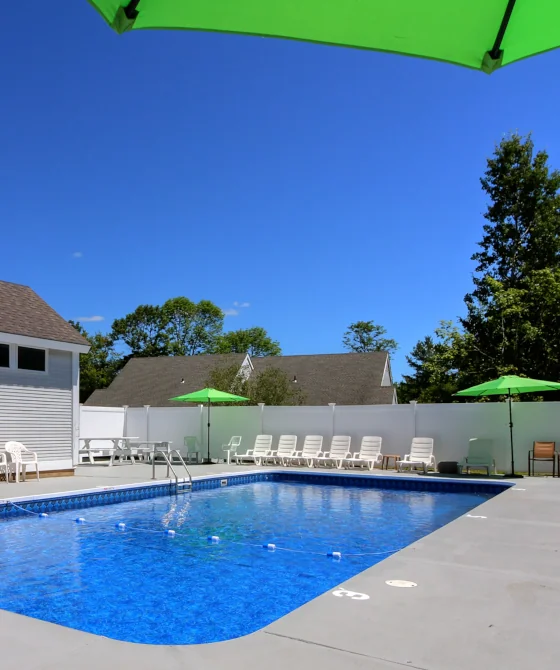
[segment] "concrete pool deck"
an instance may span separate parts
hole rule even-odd
[[[456,520],[342,584],[345,589],[370,596],[364,600],[333,596],[331,590],[262,630],[242,638],[214,644],[183,646],[154,646],[120,642],[0,610],[1,670],[115,670],[119,669],[150,670],[242,670],[264,666],[269,670],[303,669],[320,666],[326,670],[418,668],[424,670],[524,670],[533,667],[543,670],[558,668],[556,636],[560,612],[560,483],[550,478],[526,478],[515,482],[516,486],[504,492]],[[76,477],[0,486],[0,497],[25,496],[149,481],[148,465],[114,467],[86,466],[79,468]],[[226,465],[192,466],[192,476],[238,472],[241,468]],[[397,579],[417,582],[417,588],[392,588],[384,582]]]

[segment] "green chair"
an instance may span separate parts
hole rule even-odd
[[[486,475],[497,474],[495,460],[493,456],[493,441],[489,439],[471,438],[469,444],[468,456],[466,457],[461,465],[461,472],[469,475],[471,470],[486,470]]]

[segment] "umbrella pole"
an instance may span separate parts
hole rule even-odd
[[[511,460],[511,472],[504,477],[515,478],[523,478],[523,475],[519,475],[515,474],[514,455],[513,431],[512,410],[512,402],[511,389],[508,389],[509,415],[510,440]]]
[[[208,413],[207,434],[207,461],[209,465],[211,463],[210,456],[210,408],[211,404],[209,399],[208,402]]]
[[[510,438],[511,460],[511,473],[515,475],[514,456],[513,431],[512,410],[511,391],[512,390],[508,389],[509,411],[509,418]]]

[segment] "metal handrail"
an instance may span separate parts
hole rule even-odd
[[[186,471],[188,476],[191,489],[192,489],[192,477],[190,472],[179,451],[177,450],[173,450],[166,452],[159,449],[154,449],[152,461],[152,481],[157,479],[155,474],[156,458],[157,454],[161,454],[163,457],[167,465],[167,470],[166,477],[169,478],[170,469],[175,479],[177,487],[179,483],[179,478],[171,462],[170,455],[176,453],[179,459]]]

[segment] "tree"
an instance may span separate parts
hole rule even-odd
[[[133,312],[113,322],[111,336],[114,341],[125,345],[128,349],[129,356],[144,357],[179,355],[190,355],[213,352],[222,329],[224,316],[222,311],[210,301],[205,300],[195,303],[185,297],[177,297],[167,301],[161,306],[141,305]]]
[[[248,381],[247,377],[237,364],[225,366],[218,366],[212,369],[206,382],[206,386],[212,388],[225,392],[246,397],[248,397]],[[252,402],[247,402],[243,403],[234,403],[237,405],[244,405],[255,404]]]
[[[124,344],[129,350],[129,356],[144,357],[167,355],[172,354],[169,336],[167,332],[168,320],[161,307],[152,305],[141,305],[131,313],[122,318],[115,320],[112,325],[111,336],[112,341]]]
[[[349,326],[343,337],[343,344],[346,349],[353,352],[357,352],[386,351],[392,354],[399,348],[396,340],[382,337],[387,333],[385,328],[376,324],[372,321],[357,321]]]
[[[297,406],[305,404],[305,393],[296,385],[292,381],[286,373],[280,369],[272,366],[259,371],[255,377],[249,379],[249,383],[248,393],[254,404],[262,402],[271,406]]]
[[[275,367],[268,367],[256,373],[254,372],[248,377],[240,370],[238,364],[224,367],[217,367],[212,370],[207,381],[207,385],[213,388],[238,395],[248,397],[250,401],[240,404],[251,405],[256,405],[261,402],[274,406],[288,406],[305,404],[305,396],[299,387],[293,383],[285,372]]]
[[[165,330],[169,343],[170,355],[190,355],[213,352],[220,337],[223,326],[224,315],[221,309],[211,302],[206,300],[195,303],[185,297],[178,297],[166,301],[162,308],[165,326]]]
[[[413,374],[403,375],[403,381],[397,384],[397,396],[400,403],[414,400],[421,403],[448,402],[454,402],[453,394],[467,385],[465,380],[468,375],[464,370],[464,364],[466,360],[467,344],[468,338],[451,322],[441,322],[440,326],[435,332],[434,336],[428,336],[418,342],[406,358]]]
[[[68,321],[90,344],[90,351],[86,354],[80,354],[80,402],[84,403],[94,390],[108,387],[120,369],[123,360],[115,353],[111,338],[101,333],[89,334],[79,322]]]
[[[246,329],[242,329],[225,333],[218,338],[215,352],[223,354],[228,353],[247,353],[253,357],[281,355],[281,349],[279,343],[271,339],[265,329],[261,327],[253,327]]]
[[[501,141],[488,161],[481,185],[489,199],[479,250],[471,257],[476,263],[473,291],[465,296],[467,315],[460,320],[461,329],[435,339],[427,338],[417,344],[408,360],[414,374],[405,376],[399,387],[399,398],[417,399],[425,402],[450,400],[454,388],[463,388],[506,374],[516,374],[545,379],[559,379],[560,375],[560,173],[548,167],[548,155],[543,151],[535,152],[531,137],[512,134]],[[539,400],[538,396],[527,394],[526,400]],[[547,399],[554,400],[554,394],[548,394]]]
[[[472,336],[472,361],[481,372],[481,380],[507,373],[558,378],[558,323],[560,252],[560,172],[549,169],[547,152],[535,152],[532,138],[514,134],[502,140],[487,163],[487,169],[481,181],[482,187],[490,200],[485,216],[484,235],[479,245],[480,249],[472,258],[477,262],[473,291],[465,297],[467,316],[460,320],[465,332]]]

